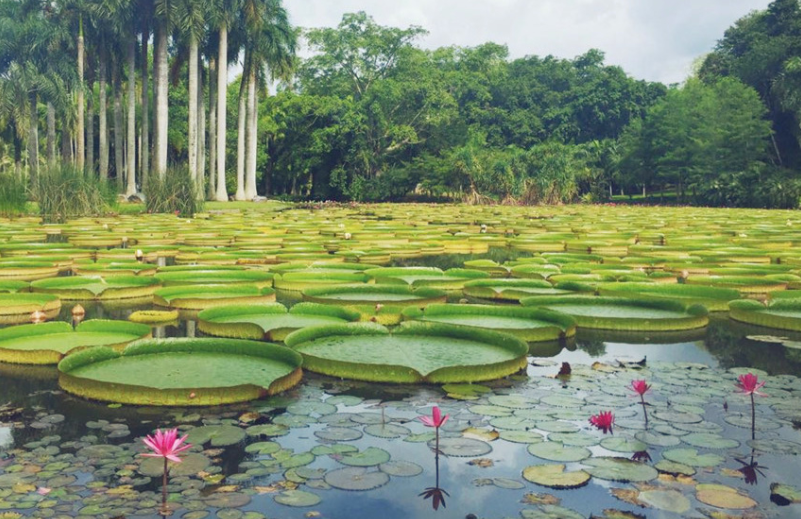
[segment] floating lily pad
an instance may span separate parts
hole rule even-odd
[[[499,437],[504,440],[515,443],[521,443],[525,444],[534,443],[538,443],[544,441],[543,435],[535,431],[517,431],[505,430],[500,432]]]
[[[780,484],[776,483],[772,483],[770,487],[771,495],[770,499],[773,502],[783,506],[796,503],[801,503],[801,490],[789,485]]]
[[[608,437],[601,440],[600,445],[606,449],[615,452],[637,452],[647,450],[647,445],[641,441],[633,438],[628,438],[624,436],[614,436],[612,437]]]
[[[640,492],[637,498],[639,501],[653,508],[678,514],[683,514],[689,511],[691,507],[690,501],[681,493],[675,490],[646,490]]]
[[[90,320],[82,323],[74,329],[67,322],[55,322],[15,326],[0,330],[0,362],[6,362],[28,364],[56,364],[69,353],[95,346],[106,346],[120,348],[135,340],[150,337],[150,326],[119,321],[101,320]]]
[[[663,452],[662,454],[665,459],[694,467],[714,467],[723,463],[724,458],[716,454],[709,453],[705,454],[699,454],[697,450],[693,449],[672,449]]]
[[[297,490],[286,490],[275,496],[274,499],[277,503],[287,506],[296,507],[307,507],[314,506],[320,503],[321,501],[320,497],[313,493]]]
[[[247,494],[236,492],[226,492],[224,493],[216,492],[203,499],[205,504],[211,507],[228,509],[231,508],[239,508],[245,506],[250,503],[251,499]]]
[[[459,437],[460,438],[441,438],[439,444],[439,449],[445,456],[464,457],[476,457],[486,455],[492,451],[492,447],[489,443],[475,439]],[[428,444],[431,448],[435,447],[434,442],[430,441]]]
[[[298,383],[301,377],[300,365],[302,360],[297,354],[282,347],[253,341],[239,341],[231,339],[169,339],[165,340],[143,340],[129,346],[120,354],[111,349],[99,347],[81,351],[66,358],[59,365],[60,385],[69,392],[99,400],[127,403],[157,405],[212,405],[256,399],[265,395],[280,392]]]
[[[341,427],[327,427],[327,428],[314,432],[315,436],[323,440],[332,441],[352,441],[357,440],[363,436],[362,432],[356,429]]]
[[[530,482],[543,486],[556,489],[569,489],[582,487],[588,483],[591,476],[586,472],[582,470],[565,472],[565,464],[549,464],[547,465],[537,465],[528,467],[523,470],[523,477]]]
[[[671,447],[679,445],[681,441],[678,437],[671,435],[648,431],[638,431],[635,435],[636,439],[648,445],[662,447]]]
[[[359,467],[369,467],[388,462],[391,457],[388,451],[374,447],[369,447],[359,452],[347,453],[339,459],[340,463],[350,466]]]
[[[313,327],[296,331],[286,338],[286,344],[304,356],[304,369],[334,376],[371,381],[405,383],[426,381],[433,382],[463,382],[489,380],[513,373],[525,366],[528,347],[523,341],[498,333],[446,325],[414,322],[405,324],[391,334],[383,327],[367,323]]]
[[[207,469],[212,463],[208,457],[198,453],[192,453],[181,457],[182,463],[168,462],[169,471],[171,476],[183,476],[194,475]],[[143,458],[138,470],[142,474],[149,477],[159,477],[163,475],[163,468],[164,464],[162,458]]]
[[[364,467],[348,467],[331,471],[326,474],[324,480],[332,487],[344,490],[353,491],[364,491],[371,490],[383,486],[389,482],[390,478],[387,473],[380,471],[371,471]]]
[[[228,425],[215,425],[211,426],[203,426],[194,428],[188,431],[187,438],[188,443],[200,445],[210,442],[212,447],[222,447],[236,444],[243,440],[246,436],[245,431],[239,427]]]
[[[700,502],[723,509],[748,509],[753,508],[758,505],[753,499],[741,493],[736,489],[727,486],[714,484],[701,484],[696,487],[696,497]]]
[[[584,516],[573,510],[556,505],[541,505],[536,509],[525,509],[521,510],[520,514],[523,519],[585,519]]]
[[[379,470],[391,476],[402,477],[410,477],[415,476],[423,472],[423,468],[415,463],[407,461],[397,460],[399,461],[392,461],[379,465]]]
[[[686,443],[695,447],[714,449],[732,449],[738,447],[740,443],[736,440],[725,438],[717,434],[705,433],[692,433],[682,437],[681,440]]]
[[[772,454],[795,455],[801,455],[801,443],[794,442],[787,440],[775,438],[767,438],[763,439],[750,440],[747,442],[750,447],[759,451]]]
[[[373,424],[365,427],[364,432],[372,436],[380,438],[391,439],[399,438],[407,435],[411,432],[408,428],[394,424]]]
[[[545,460],[563,462],[575,462],[587,459],[592,455],[591,451],[583,447],[566,446],[557,442],[551,441],[531,444],[526,448],[530,454]]]
[[[732,425],[743,428],[751,429],[752,425],[752,420],[750,414],[731,414],[724,417],[724,421]],[[759,431],[764,431],[775,430],[781,428],[781,424],[775,421],[763,417],[759,417],[754,424],[754,428]]]
[[[657,470],[648,465],[636,462],[624,458],[602,457],[584,460],[582,464],[588,466],[584,470],[594,477],[611,481],[630,482],[646,482],[657,478],[658,474]]]

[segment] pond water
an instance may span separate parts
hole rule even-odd
[[[801,350],[788,348],[766,336],[776,332],[737,323],[715,315],[707,328],[680,333],[581,332],[566,343],[535,346],[527,372],[476,387],[403,386],[346,381],[305,372],[302,384],[280,396],[245,404],[202,409],[119,406],[87,401],[59,391],[56,368],[0,365],[0,447],[0,517],[17,517],[3,512],[17,512],[35,517],[156,517],[161,478],[142,469],[142,437],[158,428],[177,427],[187,431],[205,425],[225,430],[234,440],[195,446],[185,475],[172,475],[168,489],[175,517],[237,519],[322,517],[402,519],[415,517],[576,519],[591,517],[710,517],[713,510],[734,517],[792,518],[801,516],[801,504],[782,506],[771,502],[771,483],[796,485],[801,468],[801,380]],[[667,460],[693,466],[693,477],[646,477],[635,485],[596,471],[587,485],[576,489],[549,488],[528,481],[521,475],[528,466],[564,463],[567,471],[589,469],[584,457],[634,456],[636,451],[647,451],[648,466]],[[743,366],[767,380],[766,398],[757,398],[755,429],[752,440],[750,400],[735,393],[735,381]],[[133,310],[150,309],[152,305],[82,303],[89,318],[125,319]],[[435,404],[451,417],[441,430],[440,456],[432,450],[434,433],[417,419],[430,413]],[[184,315],[178,325],[154,328],[154,337],[201,336],[191,315]],[[608,409],[617,415],[613,435],[605,435],[588,424],[589,416]],[[642,377],[650,382],[647,430],[642,406],[627,385]],[[754,499],[756,506],[731,510],[714,507],[741,499]],[[297,294],[278,292],[279,301],[289,305],[297,301]],[[554,378],[564,361],[573,367],[571,376]],[[442,256],[423,265],[445,266],[456,259]],[[73,303],[64,303],[59,319],[69,321]],[[445,502],[434,511],[436,489],[442,489]],[[801,341],[801,334],[780,333],[789,340]],[[627,511],[630,515],[613,515],[611,510]],[[722,484],[726,490],[698,484]]]

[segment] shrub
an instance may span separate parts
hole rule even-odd
[[[149,178],[144,191],[147,211],[151,213],[177,213],[183,215],[192,215],[203,210],[203,201],[187,167],[169,168],[163,178],[154,175]]]
[[[0,172],[0,215],[5,216],[14,216],[24,213],[27,200],[27,196],[26,183],[25,179],[11,171],[6,172]]]
[[[73,165],[67,164],[60,164],[48,168],[37,175],[31,187],[33,198],[39,203],[39,211],[45,223],[63,222],[70,218],[105,214],[116,207],[116,191],[104,180],[99,180],[90,174],[86,174]]]

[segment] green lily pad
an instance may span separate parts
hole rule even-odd
[[[399,438],[407,435],[411,432],[408,428],[394,424],[374,424],[363,427],[365,433],[378,438],[391,439]]]
[[[750,440],[747,442],[750,447],[758,451],[772,454],[793,455],[801,455],[801,443],[798,443],[787,440],[775,438],[767,438],[763,439]]]
[[[390,453],[382,449],[374,447],[369,447],[359,452],[347,453],[339,459],[340,463],[350,466],[361,467],[367,467],[379,465],[388,462],[391,457]]]
[[[549,420],[545,421],[536,422],[536,428],[551,433],[575,433],[580,430],[578,426],[570,422],[555,420]]]
[[[228,492],[224,493],[216,492],[203,499],[204,503],[208,506],[218,508],[239,508],[247,505],[251,502],[251,498],[246,494],[238,492]]]
[[[441,453],[447,456],[460,457],[474,457],[486,455],[492,451],[492,446],[488,443],[480,440],[461,437],[456,438],[441,438],[439,444],[439,449]],[[429,441],[428,445],[433,449],[435,445],[434,441]]]
[[[724,458],[716,454],[706,453],[708,454],[699,454],[697,450],[693,449],[672,449],[663,452],[662,454],[665,459],[694,467],[714,467],[723,463]]]
[[[317,416],[321,416],[336,413],[337,409],[335,405],[326,402],[310,401],[303,401],[291,404],[286,408],[287,412],[298,415]]]
[[[696,474],[696,469],[687,465],[667,460],[661,460],[653,466],[660,472],[672,475],[692,476]]]
[[[565,472],[565,464],[547,464],[545,465],[537,465],[528,467],[523,470],[523,477],[527,480],[533,483],[550,488],[559,489],[570,489],[582,487],[588,483],[591,477],[588,473],[582,470]]]
[[[354,491],[364,491],[371,490],[383,486],[389,482],[390,477],[387,473],[380,471],[370,471],[365,467],[345,467],[345,468],[329,471],[325,476],[324,480],[332,487],[343,490]]]
[[[532,421],[528,419],[515,416],[509,416],[505,417],[500,417],[490,420],[490,425],[498,429],[517,431],[525,431],[534,428],[536,424]]]
[[[283,425],[277,424],[262,424],[264,425],[259,425],[248,427],[245,431],[248,436],[255,437],[261,436],[274,437],[283,436],[289,434],[289,428]]]
[[[601,440],[600,445],[606,449],[615,452],[638,452],[647,450],[647,445],[643,442],[633,438],[628,438],[624,436],[615,436],[611,437],[608,437]]]
[[[321,498],[313,493],[297,490],[286,490],[275,496],[274,501],[285,506],[298,507],[308,507],[317,505],[321,502]]]
[[[713,484],[701,484],[696,487],[696,499],[703,503],[719,508],[732,510],[737,509],[749,509],[757,506],[757,502],[733,488],[728,486]]]
[[[548,435],[549,441],[553,441],[561,443],[568,446],[587,447],[598,445],[601,439],[595,435],[589,434],[585,432],[569,432],[567,433],[553,433]]]
[[[772,483],[770,487],[771,494],[770,498],[772,502],[776,503],[783,506],[796,503],[801,503],[801,490],[789,485],[776,483]]]
[[[584,470],[594,477],[606,480],[624,482],[646,482],[657,478],[658,474],[657,470],[650,466],[645,464],[636,462],[623,458],[602,457],[585,460],[581,463],[589,467]]]
[[[556,505],[541,505],[535,509],[525,509],[521,510],[520,514],[523,519],[585,519],[584,516],[573,510]]]
[[[544,441],[543,435],[535,431],[520,431],[504,430],[499,433],[500,439],[515,443],[524,443],[522,444],[538,443]]]
[[[472,413],[485,416],[494,417],[504,417],[511,416],[513,411],[509,408],[500,406],[488,405],[481,404],[479,405],[474,405],[469,407],[468,410]]]
[[[506,478],[500,478],[496,477],[491,479],[494,486],[505,489],[514,490],[520,490],[525,488],[525,485],[521,482],[517,480]]]
[[[391,476],[402,477],[410,477],[418,475],[423,472],[423,468],[415,463],[407,461],[397,460],[399,461],[392,461],[379,465],[379,470]]]
[[[515,409],[526,409],[534,407],[537,403],[537,401],[522,395],[493,395],[488,398],[489,403],[493,405]]]
[[[179,476],[184,476],[195,475],[200,472],[206,470],[212,463],[208,457],[198,453],[191,453],[181,458],[181,463],[168,462],[168,467],[170,475],[174,477]],[[142,475],[150,477],[159,477],[163,475],[163,469],[164,463],[162,458],[144,458],[141,463],[138,470]]]
[[[202,445],[211,442],[211,446],[216,447],[223,447],[233,445],[238,443],[245,439],[246,435],[245,431],[239,427],[228,425],[211,425],[197,427],[192,429],[187,432],[187,442],[193,444]]]
[[[259,442],[248,445],[245,449],[246,452],[267,455],[272,454],[278,451],[282,448],[279,443],[273,442]]]
[[[356,429],[344,427],[327,427],[327,428],[314,432],[315,436],[323,440],[330,441],[352,441],[357,440],[363,436],[362,432]]]
[[[681,493],[675,490],[648,490],[639,492],[637,500],[653,508],[678,514],[683,514],[690,510],[691,504],[689,500]]]
[[[743,428],[751,429],[752,425],[751,414],[731,414],[724,417],[724,421],[732,425]],[[775,430],[781,428],[781,424],[775,421],[758,416],[753,428],[759,431],[764,431]]]
[[[539,443],[529,444],[527,449],[530,454],[545,460],[561,462],[575,462],[587,459],[592,455],[591,451],[583,447],[578,447],[566,446],[557,442],[549,441]]]
[[[703,433],[691,433],[680,438],[683,442],[695,447],[713,449],[732,449],[738,447],[740,443],[736,440],[725,438],[717,434]]]
[[[650,446],[665,447],[673,447],[678,445],[682,442],[678,437],[649,431],[639,431],[633,436],[638,440]]]

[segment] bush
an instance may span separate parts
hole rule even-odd
[[[70,218],[105,214],[116,207],[116,191],[104,180],[99,180],[90,174],[86,174],[73,165],[67,164],[61,164],[49,168],[40,172],[35,178],[31,189],[33,197],[39,204],[39,211],[45,223],[64,222]]]
[[[183,215],[193,215],[203,210],[203,199],[196,186],[187,167],[169,168],[163,179],[155,175],[149,178],[144,191],[147,211],[151,213],[175,213]]]
[[[24,213],[27,200],[27,192],[25,179],[11,171],[6,172],[0,172],[0,215],[5,216],[14,216]]]

